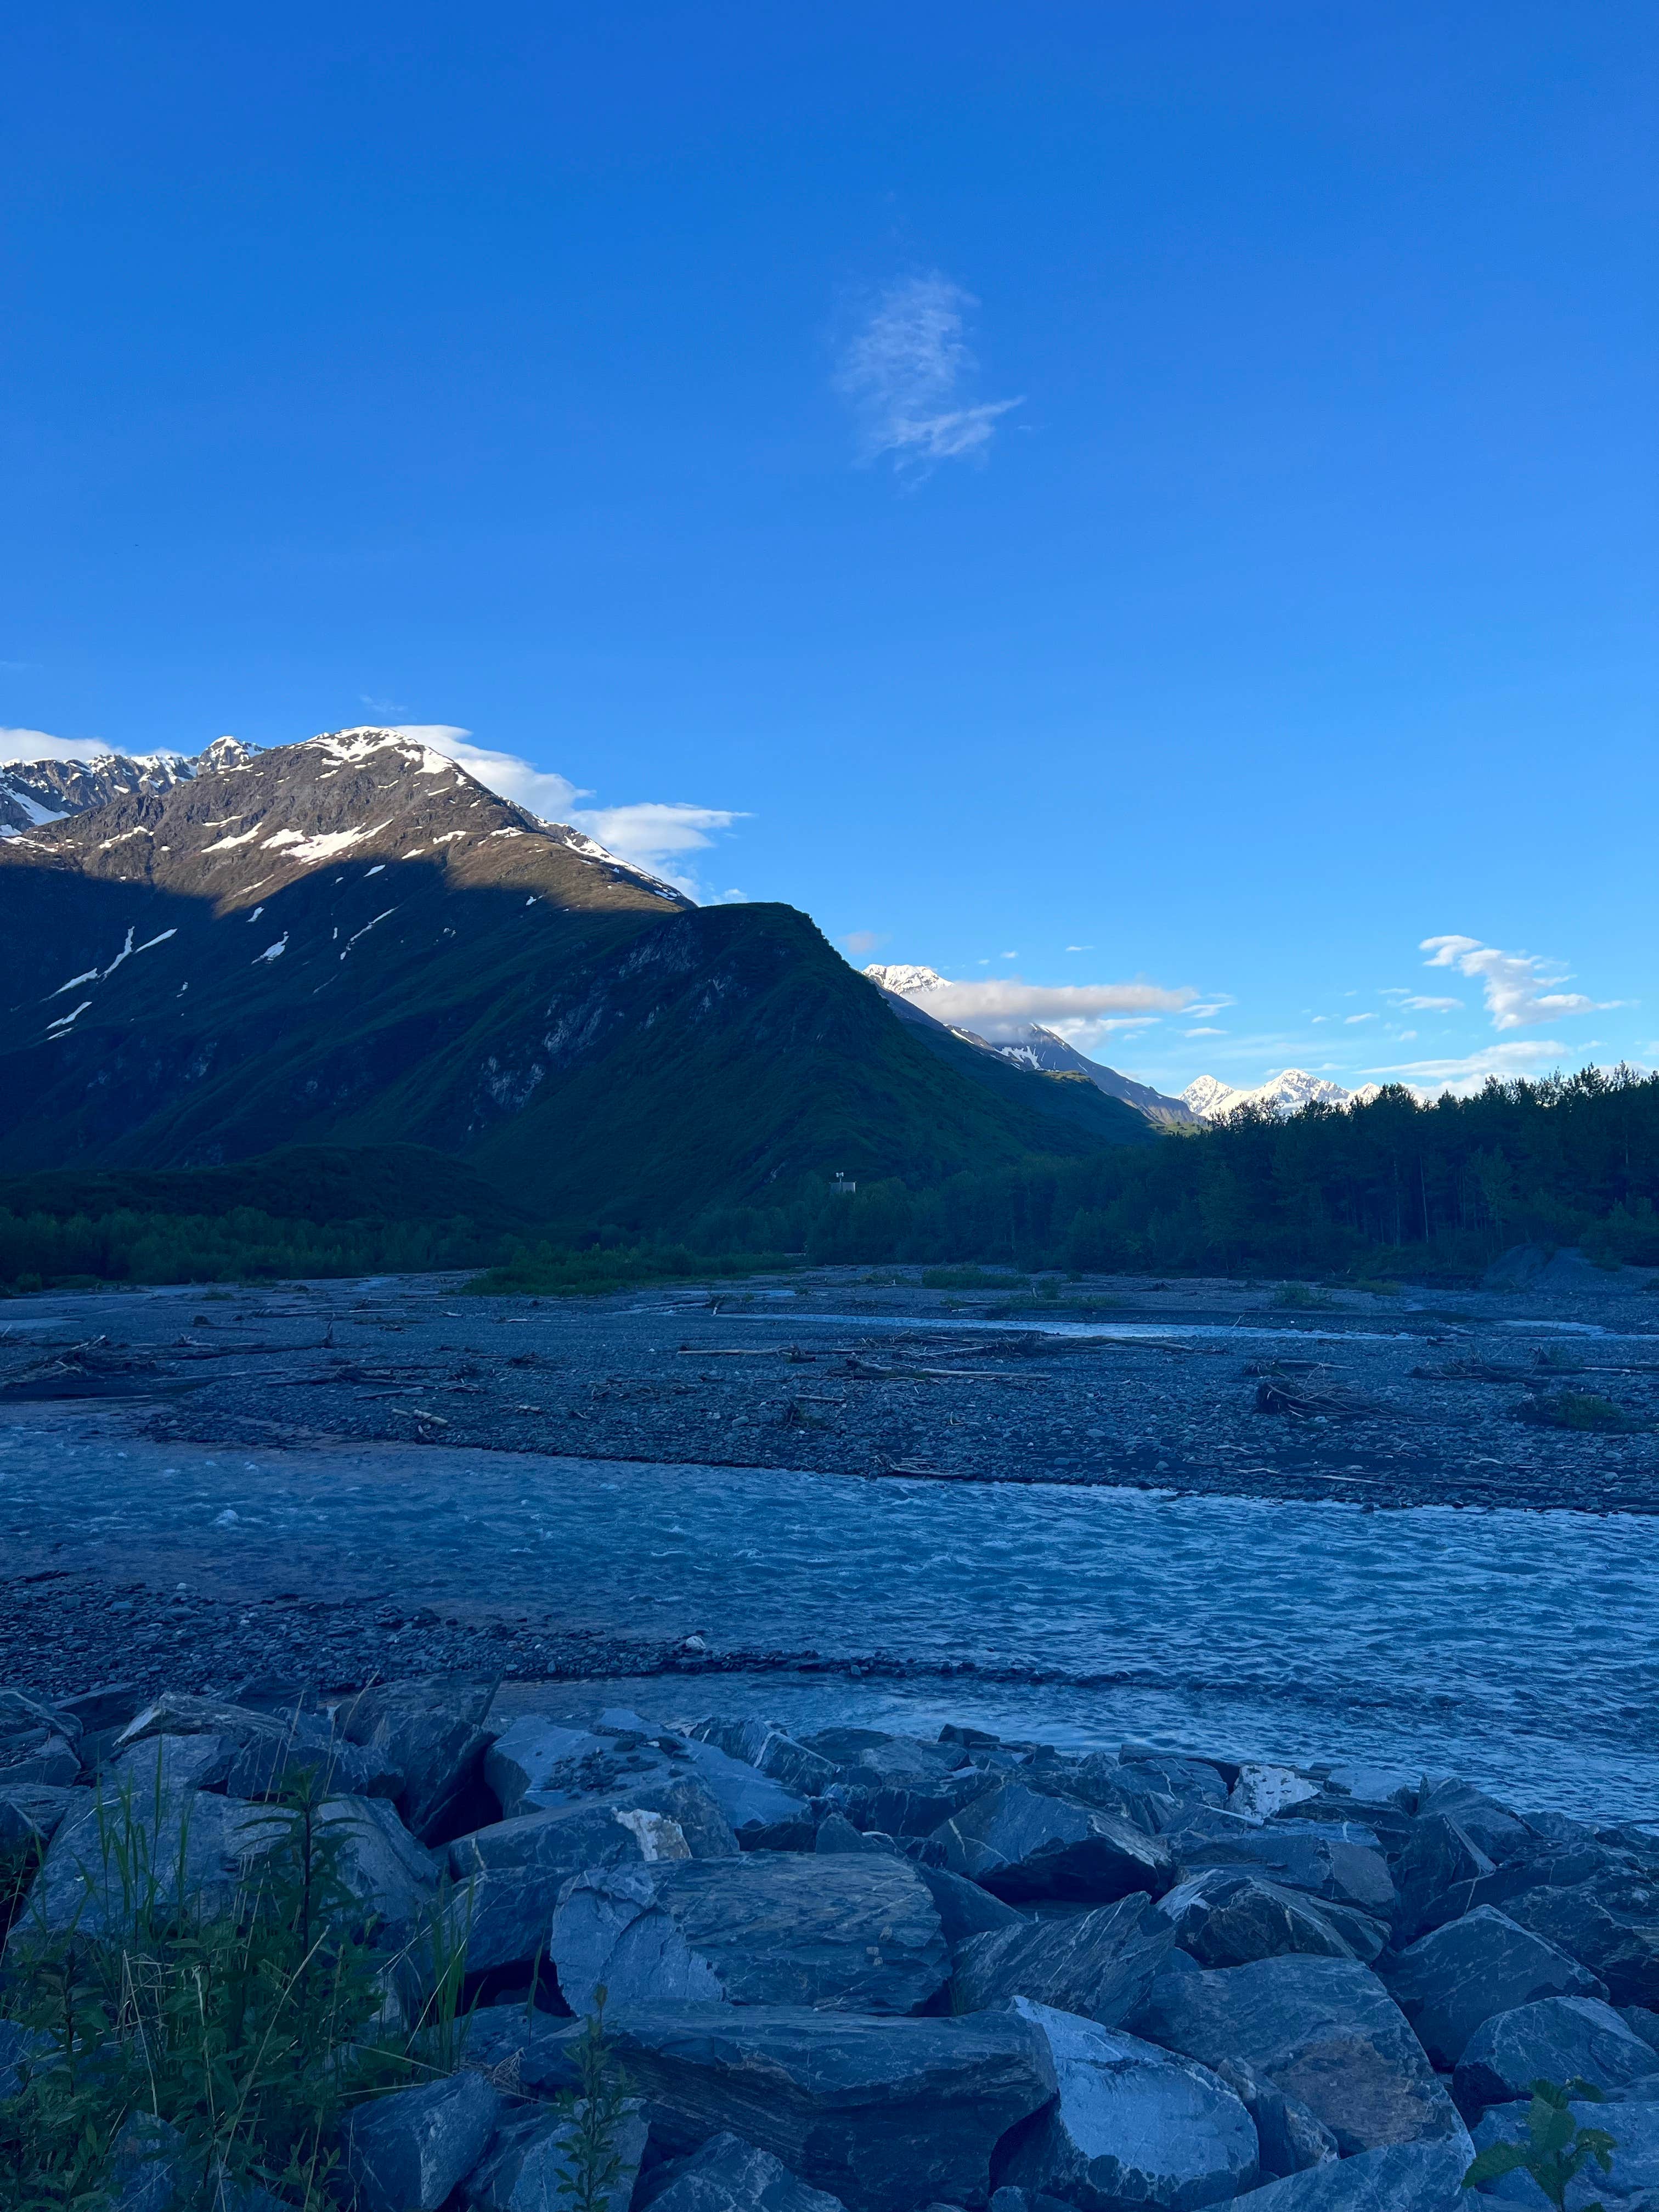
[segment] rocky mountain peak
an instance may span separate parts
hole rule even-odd
[[[1356,1092],[1302,1069],[1287,1068],[1254,1088],[1245,1089],[1226,1084],[1208,1074],[1199,1077],[1181,1093],[1182,1100],[1205,1120],[1219,1120],[1243,1106],[1265,1106],[1281,1116],[1288,1116],[1310,1103],[1346,1106],[1364,1101],[1376,1092],[1373,1085]]]
[[[40,763],[14,772],[16,813],[0,852],[6,858],[210,899],[222,909],[269,899],[309,872],[351,860],[375,872],[394,862],[423,860],[458,887],[523,883],[529,893],[575,904],[610,903],[618,890],[683,907],[686,898],[568,827],[550,824],[489,790],[446,755],[396,730],[367,727],[325,733],[296,744],[257,750],[226,737],[190,760],[164,756],[148,764],[112,756],[84,769],[72,763]]]

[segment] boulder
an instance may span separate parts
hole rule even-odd
[[[696,1776],[685,1776],[605,1799],[523,1814],[457,1838],[447,1848],[448,1871],[456,1887],[447,1908],[451,1933],[465,1937],[469,1972],[528,1966],[544,1952],[560,1892],[572,1877],[586,1869],[718,1856],[736,1857],[738,1844],[712,1796]]]
[[[27,1751],[0,1765],[0,1784],[10,1789],[32,1786],[66,1788],[76,1783],[81,1772],[82,1762],[78,1750],[64,1737],[54,1735],[47,1736]]]
[[[1130,2208],[1158,2208],[1160,2212],[1190,2212],[1229,2201],[1254,2187],[1259,2175],[1256,2129],[1241,2101],[1209,2071],[1129,2035],[1018,1997],[1010,2009],[1043,2034],[1056,2070],[1058,2098],[1018,2136],[1000,2161],[1000,2178],[1009,2185],[1056,2197],[1086,2212],[1130,2212]]]
[[[177,2129],[152,2115],[134,2112],[122,2124],[112,2143],[109,2183],[114,2212],[184,2212],[190,2193],[185,2166],[184,2138]]]
[[[1167,1893],[1158,1907],[1182,1948],[1206,1967],[1225,1968],[1288,1954],[1358,1959],[1368,1963],[1383,1948],[1387,1929],[1365,1916],[1344,1906],[1318,1904],[1304,1893],[1281,1887],[1252,1874],[1222,1866],[1200,1873]]]
[[[669,2162],[651,2175],[648,2188],[635,2194],[635,2212],[843,2212],[839,2200],[802,2182],[775,2155],[727,2131],[714,2136],[688,2158]]]
[[[1644,1870],[1607,1870],[1571,1887],[1531,1888],[1505,1904],[1509,1917],[1560,1948],[1605,1982],[1614,2002],[1648,2008],[1659,2006],[1659,1878]]]
[[[1481,1905],[1491,1905],[1517,1918],[1513,1902],[1534,1889],[1567,1889],[1593,1882],[1603,1875],[1616,1875],[1627,1870],[1627,1863],[1592,1838],[1565,1849],[1554,1843],[1540,1843],[1536,1850],[1495,1868],[1487,1875],[1458,1881],[1424,1905],[1417,1917],[1419,1934],[1462,1917]]]
[[[1625,2025],[1652,2046],[1659,2053],[1659,2013],[1643,2006],[1620,2005],[1616,2007]]]
[[[378,1685],[356,1694],[335,1717],[340,1734],[367,1753],[376,1779],[376,1793],[392,1796],[404,1825],[423,1843],[440,1843],[476,1824],[482,1810],[483,1758],[495,1734],[483,1724],[489,1699],[488,1690],[439,1680]]]
[[[1408,1815],[1415,1814],[1420,1783],[1419,1778],[1405,1770],[1360,1764],[1334,1767],[1323,1776],[1323,1790],[1363,1802],[1387,1806]]]
[[[1400,1899],[1395,1919],[1396,1939],[1403,1943],[1422,1931],[1430,1906],[1437,1899],[1462,1885],[1472,1884],[1496,1872],[1496,1863],[1451,1820],[1439,1815],[1413,1821],[1407,1840],[1395,1860],[1394,1873]]]
[[[1034,1922],[1020,1921],[975,1936],[956,1950],[951,1995],[954,2013],[988,2010],[1018,1996],[1115,2028],[1147,2002],[1156,1973],[1172,1948],[1172,1930],[1159,1923],[1144,1895],[1139,1894],[1094,1911]]]
[[[77,1930],[87,1936],[112,1936],[131,1926],[137,1909],[164,1918],[185,1907],[206,1918],[228,1911],[258,1875],[262,1865],[289,1848],[290,1825],[274,1809],[185,1789],[136,1793],[120,1801],[84,1791],[88,1802],[59,1826],[8,1941],[20,1954],[33,1935]],[[423,1927],[435,1893],[436,1863],[407,1833],[385,1801],[341,1797],[325,1801],[317,1814],[320,1827],[340,1839],[337,1875],[356,1902],[358,1924],[370,1930],[377,1948],[399,1950]]]
[[[1301,2100],[1285,2093],[1240,2060],[1224,2060],[1211,2070],[1239,2099],[1256,2126],[1261,2171],[1265,2180],[1299,2172],[1336,2160],[1340,2154],[1334,2136]]]
[[[726,1860],[670,1862],[582,1873],[569,1884],[554,1916],[550,1946],[562,1995],[576,2013],[591,2012],[600,1985],[617,2007],[683,2002],[744,2006],[789,2005],[865,2014],[908,2014],[939,1991],[949,1972],[949,1954],[929,1893],[908,1862],[893,1855],[764,1855]]]
[[[461,2066],[480,2074],[505,2094],[548,2100],[580,2087],[578,2045],[586,2023],[537,2009],[519,2000],[480,2006],[458,2020],[451,2029],[433,2030],[421,2048],[434,2067]]]
[[[653,2137],[671,2155],[694,2149],[714,2133],[729,2131],[771,2153],[810,2185],[839,2197],[851,2212],[908,2212],[933,2198],[971,2207],[985,2203],[992,2154],[1003,2135],[1054,2096],[1057,2081],[1045,2037],[1012,2014],[981,2014],[962,2019],[871,2018],[787,2008],[667,2008],[619,2012],[606,2023],[619,2062],[651,2106]]]
[[[106,1801],[115,1802],[130,1796],[146,1803],[173,1791],[206,1790],[222,1794],[238,1747],[234,1740],[206,1732],[179,1735],[158,1735],[147,1737],[124,1751],[113,1752],[99,1773],[99,1786]]]
[[[1540,2078],[1561,2084],[1578,2078],[1604,2091],[1622,2087],[1656,2071],[1655,2050],[1629,2027],[1612,2008],[1591,1998],[1553,1996],[1499,2014],[1484,2021],[1471,2035],[1456,2065],[1454,2087],[1457,2102],[1466,2113],[1484,2106],[1528,2097],[1532,2081]]]
[[[1472,1784],[1455,1779],[1437,1782],[1419,1790],[1417,1810],[1419,1818],[1445,1817],[1455,1822],[1465,1836],[1496,1863],[1502,1863],[1534,1848],[1537,1834],[1526,1820]]]
[[[1047,1897],[1103,1903],[1139,1891],[1160,1893],[1170,1882],[1170,1856],[1162,1844],[1116,1816],[1009,1781],[985,1793],[939,1827],[934,1839],[942,1846],[946,1869],[968,1877],[1008,1901]]]
[[[1393,1916],[1399,1899],[1387,1859],[1373,1831],[1353,1825],[1277,1819],[1261,1826],[1241,1825],[1235,1817],[1222,1815],[1227,1825],[1216,1833],[1186,1828],[1168,1839],[1179,1858],[1183,1876],[1215,1866],[1248,1867],[1282,1888],[1302,1890],[1322,1900],[1349,1906],[1387,1923]]]
[[[1387,1972],[1388,1987],[1435,2063],[1443,2069],[1454,2068],[1477,2027],[1495,2015],[1552,1996],[1579,1996],[1606,1999],[1607,1987],[1564,1951],[1491,1907],[1483,1907],[1422,1937],[1393,1960]]]
[[[1271,2183],[1243,2200],[1249,2212],[1465,2212],[1469,2202],[1461,2180],[1473,2154],[1467,2137],[1443,2142],[1400,2144],[1373,2149]]]
[[[85,1800],[84,1795],[69,1787],[37,1784],[0,1786],[0,1853],[15,1853],[30,1846],[39,1847],[47,1844],[64,1819]]]
[[[1319,1784],[1290,1767],[1252,1762],[1240,1766],[1237,1779],[1225,1801],[1229,1809],[1254,1819],[1266,1820],[1288,1808],[1320,1796]]]
[[[813,1846],[816,1854],[830,1855],[838,1852],[862,1852],[869,1850],[896,1851],[897,1846],[893,1837],[873,1831],[868,1835],[858,1829],[842,1813],[832,1812],[818,1826]]]
[[[507,1815],[606,1796],[695,1773],[709,1791],[743,1849],[811,1849],[817,1824],[805,1800],[712,1741],[691,1740],[653,1724],[626,1709],[611,1709],[591,1729],[538,1715],[516,1721],[493,1745],[483,1765],[485,1778]]]
[[[1332,2133],[1344,2157],[1386,2144],[1462,2138],[1462,2123],[1444,2087],[1436,2079],[1421,2045],[1376,1975],[1354,1961],[1285,1955],[1224,1971],[1171,1972],[1158,1977],[1151,2002],[1133,2024],[1139,2034],[1212,2067],[1235,2057],[1305,2105]]]
[[[691,1740],[709,1742],[728,1756],[750,1765],[800,1797],[821,1796],[837,1778],[837,1764],[796,1740],[779,1724],[756,1720],[708,1718],[689,1729]]]
[[[1610,2172],[1603,2173],[1594,2160],[1588,2160],[1565,2193],[1567,2212],[1580,2212],[1598,2201],[1607,2212],[1651,2212],[1659,2201],[1659,2103],[1598,2103],[1584,2100],[1571,2106],[1576,2126],[1605,2130],[1614,2141]],[[1526,2140],[1528,2103],[1512,2102],[1493,2107],[1482,2116],[1472,2132],[1475,2149],[1480,2152],[1498,2142],[1519,2143]],[[1525,2173],[1515,2172],[1483,2186],[1486,2199],[1533,2207],[1542,2212],[1547,2203],[1542,2192]]]
[[[342,2166],[353,2192],[356,2212],[436,2212],[478,2163],[495,2132],[501,2107],[500,2096],[477,2073],[465,2072],[381,2097],[349,2111],[341,2128]]]
[[[460,2184],[461,2201],[481,2212],[569,2212],[572,2194],[566,2177],[572,2169],[578,2123],[586,2108],[579,2102],[570,2117],[544,2106],[514,2112],[498,2127],[487,2154]],[[605,2198],[605,2212],[629,2212],[636,2176],[647,2141],[647,2124],[636,2100],[628,2100],[611,2136],[611,2148],[618,2169]]]
[[[916,1871],[932,1895],[946,1942],[953,1948],[975,1936],[991,1930],[1027,1924],[1025,1916],[975,1882],[943,1869],[918,1864]]]

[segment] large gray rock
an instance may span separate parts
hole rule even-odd
[[[992,2153],[1002,2136],[1055,2094],[1056,2079],[1046,2039],[1029,2023],[1005,2012],[955,2019],[866,2018],[787,2008],[680,2008],[619,2012],[607,2022],[618,2059],[651,2106],[653,2137],[671,2154],[692,2150],[713,2134],[728,2130],[771,2153],[808,2184],[839,2197],[851,2212],[908,2212],[933,2199],[969,2207],[985,2203]]]
[[[1366,1916],[1343,1906],[1317,1902],[1304,1893],[1287,1889],[1237,1869],[1218,1866],[1195,1875],[1168,1892],[1157,1906],[1182,1948],[1205,1966],[1222,1969],[1285,1954],[1351,1958],[1368,1963],[1383,1948],[1387,1930]]]
[[[84,1794],[69,1787],[35,1784],[0,1786],[0,1852],[14,1853],[31,1846],[40,1847],[47,1844],[64,1819],[84,1802]]]
[[[259,1878],[263,1868],[291,1849],[289,1826],[276,1809],[185,1789],[109,1796],[85,1792],[89,1802],[59,1826],[9,1939],[8,1952],[21,1953],[33,1936],[76,1931],[104,1938],[131,1929],[137,1915],[164,1922],[184,1909],[207,1918],[228,1912]],[[410,1837],[385,1801],[342,1797],[325,1801],[318,1812],[319,1828],[337,1842],[337,1875],[354,1900],[353,1921],[380,1949],[400,1950],[427,1925],[436,1888],[437,1864]]]
[[[406,1826],[423,1843],[439,1842],[453,1833],[465,1808],[480,1793],[483,1759],[495,1734],[483,1725],[489,1691],[440,1680],[392,1683],[366,1689],[341,1708],[335,1718],[341,1735],[366,1753],[378,1793],[391,1795]]]
[[[447,1907],[451,1933],[465,1940],[469,1972],[528,1966],[544,1952],[561,1890],[574,1875],[589,1869],[716,1856],[736,1857],[737,1840],[700,1778],[689,1774],[604,1799],[523,1814],[458,1838],[447,1847],[448,1869],[455,1887]]]
[[[771,2154],[726,2131],[713,2137],[691,2156],[659,2167],[636,2198],[637,2212],[842,2212],[839,2199],[805,2185]]]
[[[1417,1809],[1419,1819],[1443,1817],[1455,1821],[1466,1837],[1498,1864],[1534,1848],[1535,1832],[1526,1820],[1472,1784],[1455,1778],[1431,1784],[1419,1793]]]
[[[1212,2069],[1217,2078],[1239,2098],[1256,2127],[1261,2171],[1264,2180],[1300,2172],[1336,2160],[1340,2154],[1334,2136],[1300,2100],[1286,2094],[1240,2060],[1229,2058]]]
[[[1021,1921],[975,1936],[957,1948],[951,1984],[951,2010],[967,2014],[988,2009],[1018,1996],[1115,2028],[1147,2002],[1155,1975],[1172,1948],[1173,1931],[1158,1922],[1143,1894],[1091,1911],[1032,1922]]]
[[[1394,1862],[1394,1874],[1400,1899],[1394,1922],[1398,1942],[1407,1942],[1427,1926],[1427,1916],[1440,1898],[1479,1882],[1496,1872],[1496,1863],[1449,1818],[1437,1815],[1413,1821],[1407,1838]]]
[[[463,2203],[483,2212],[568,2212],[571,2193],[568,2177],[573,2170],[578,2124],[586,2109],[579,2102],[570,2118],[544,2106],[514,2112],[500,2124],[486,2155],[459,2185]],[[629,2212],[648,2125],[636,2100],[628,2101],[610,2139],[610,2149],[618,2161],[618,2172],[605,2194],[605,2212]]]
[[[1466,2212],[1470,2201],[1462,2188],[1462,2178],[1473,2155],[1467,2138],[1436,2143],[1394,2145],[1365,2152],[1269,2184],[1243,2200],[1249,2212]]]
[[[901,1736],[878,1736],[856,1747],[845,1746],[823,1796],[861,1830],[907,1837],[925,1837],[988,1788],[988,1776],[957,1743],[927,1743]]]
[[[1388,1987],[1437,2066],[1454,2068],[1475,2030],[1492,2016],[1552,1996],[1582,1996],[1606,1999],[1607,1986],[1564,1951],[1491,1907],[1483,1907],[1420,1938],[1392,1962],[1387,1973]]]
[[[856,2013],[908,2014],[939,1991],[949,1972],[949,1954],[930,1894],[907,1861],[890,1855],[818,1856],[768,1854],[702,1862],[684,1861],[583,1873],[572,1881],[554,1915],[550,1947],[562,1995],[576,2013],[590,2012],[601,1985],[617,2007],[681,2002],[747,2006],[791,2005]]]
[[[124,1768],[142,1772],[145,1762],[137,1755],[143,1746],[157,1741],[167,1746],[173,1771],[182,1782],[186,1764],[198,1766],[198,1786],[216,1788],[248,1801],[262,1800],[314,1778],[330,1795],[374,1795],[387,1780],[363,1753],[325,1717],[306,1710],[298,1698],[291,1708],[270,1711],[209,1697],[168,1691],[144,1705],[114,1736],[111,1753]],[[183,1754],[194,1745],[194,1760]]]
[[[708,1719],[689,1729],[690,1739],[710,1743],[727,1755],[756,1768],[803,1799],[822,1795],[838,1777],[837,1764],[795,1739],[780,1724],[753,1719]]]
[[[1623,2087],[1656,2071],[1655,2051],[1606,2003],[1582,1997],[1552,1997],[1489,2017],[1470,2037],[1455,2070],[1455,2095],[1465,2112],[1528,2096],[1532,2081],[1541,2078],[1559,2084],[1578,2078],[1604,2091]]]
[[[1289,1955],[1220,1972],[1189,1972],[1160,1975],[1151,2002],[1133,2024],[1138,2034],[1212,2067],[1236,2057],[1305,2105],[1333,2134],[1345,2156],[1387,2144],[1462,2138],[1462,2119],[1407,2023],[1373,1972],[1352,1961]]]
[[[356,2212],[436,2212],[480,2160],[495,2130],[501,2107],[499,2095],[476,2073],[465,2072],[382,2097],[349,2111],[341,2130],[342,2166],[350,2186]]]
[[[1534,1849],[1495,1867],[1490,1874],[1456,1881],[1423,1906],[1419,1916],[1419,1933],[1445,1923],[1486,1903],[1510,1912],[1512,1900],[1535,1888],[1568,1888],[1586,1883],[1606,1873],[1624,1871],[1630,1863],[1619,1854],[1589,1837],[1567,1844],[1540,1839]]]
[[[817,1823],[805,1799],[740,1759],[733,1758],[711,1741],[692,1740],[655,1725],[629,1710],[609,1709],[592,1729],[544,1716],[526,1716],[501,1735],[486,1757],[483,1774],[506,1815],[576,1803],[695,1774],[709,1790],[743,1849],[810,1849]]]
[[[1059,2198],[1087,2212],[1131,2212],[1131,2208],[1158,2208],[1159,2212],[1200,2212],[1200,2208],[1228,2202],[1254,2186],[1259,2175],[1256,2129],[1241,2101],[1203,2066],[1183,2061],[1140,2039],[1018,1997],[1010,2009],[1040,2030],[1048,2042],[1058,2082],[1058,2098],[1018,2139],[1002,2161],[1002,2177],[1009,2185]]]
[[[1582,2212],[1598,2201],[1607,2212],[1653,2212],[1659,2201],[1659,2103],[1596,2103],[1585,2100],[1571,2107],[1576,2126],[1603,2130],[1614,2139],[1610,2172],[1603,2173],[1594,2160],[1588,2160],[1565,2193],[1566,2212]],[[1474,2145],[1478,2152],[1499,2142],[1519,2143],[1526,2140],[1528,2104],[1515,2101],[1488,2110],[1473,2130]],[[1547,2201],[1535,2183],[1523,2172],[1515,2172],[1482,2187],[1481,2197],[1544,2211]]]
[[[1387,1859],[1373,1831],[1353,1825],[1285,1819],[1253,1826],[1224,1814],[1228,1826],[1207,1833],[1200,1826],[1188,1826],[1170,1839],[1184,1875],[1213,1867],[1247,1867],[1281,1887],[1304,1891],[1316,1899],[1352,1907],[1387,1923],[1397,1908],[1398,1896]]]
[[[1028,1924],[1026,1916],[978,1885],[945,1869],[919,1864],[916,1870],[932,1894],[947,1943],[954,1947],[988,1931]]]
[[[1504,1904],[1508,1917],[1559,1946],[1604,1981],[1617,2003],[1659,2007],[1659,1879],[1647,1870],[1609,1869],[1576,1887],[1532,1887]]]
[[[1103,1903],[1139,1891],[1156,1894],[1169,1887],[1171,1869],[1169,1851],[1161,1843],[1112,1814],[1010,1781],[978,1797],[935,1832],[947,1866],[1007,1900],[1049,1898]]]

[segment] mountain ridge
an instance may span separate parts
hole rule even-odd
[[[812,1173],[920,1181],[1040,1154],[1073,1157],[1145,1135],[1138,1118],[1071,1080],[933,1049],[889,1018],[886,1004],[793,908],[757,904],[706,908],[486,789],[445,756],[392,731],[341,732],[137,788],[0,840],[0,933],[13,1005],[0,1066],[0,1149],[13,1172],[73,1165],[163,1170],[230,1164],[289,1146],[424,1145],[466,1159],[544,1219],[665,1222],[757,1196]]]
[[[1184,1099],[1171,1097],[1086,1057],[1054,1031],[1036,1024],[1025,1024],[1012,1040],[993,1040],[963,1025],[943,1023],[924,1006],[927,994],[946,985],[946,980],[930,968],[913,964],[868,965],[862,970],[898,1007],[919,1011],[926,1018],[1013,1064],[1046,1073],[1081,1077],[1105,1095],[1132,1107],[1155,1127],[1166,1128],[1198,1124],[1201,1117]]]

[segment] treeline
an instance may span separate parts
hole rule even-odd
[[[275,1216],[249,1206],[212,1215],[172,1215],[128,1209],[64,1216],[42,1211],[0,1211],[0,1290],[21,1294],[49,1287],[93,1287],[101,1283],[208,1282],[477,1268],[508,1259],[518,1246],[498,1231],[483,1231],[469,1218],[406,1223],[363,1220],[325,1223]]]
[[[1606,1263],[1659,1264],[1659,1079],[1624,1068],[1539,1081],[1491,1082],[1476,1096],[1425,1103],[1396,1085],[1357,1109],[1312,1105],[1288,1120],[1246,1109],[1218,1127],[1073,1161],[1038,1160],[915,1192],[894,1181],[863,1187],[851,1199],[808,1188],[789,1206],[725,1208],[705,1212],[685,1241],[702,1252],[799,1250],[815,1263],[1005,1261],[1020,1268],[1079,1272],[1346,1272],[1467,1278],[1515,1243],[1577,1244]]]
[[[1246,1110],[1221,1126],[1073,1159],[1038,1158],[914,1189],[897,1179],[863,1183],[851,1198],[809,1176],[786,1201],[712,1207],[684,1224],[607,1221],[544,1237],[460,1212],[446,1218],[391,1218],[394,1205],[430,1203],[438,1157],[400,1164],[364,1155],[365,1172],[334,1162],[334,1185],[298,1155],[273,1156],[288,1183],[272,1182],[278,1206],[337,1188],[340,1203],[364,1204],[366,1169],[380,1163],[379,1212],[360,1218],[304,1218],[243,1204],[187,1213],[174,1176],[146,1202],[99,1206],[96,1186],[30,1204],[14,1183],[0,1209],[0,1289],[486,1268],[478,1289],[569,1294],[702,1272],[726,1275],[793,1261],[823,1264],[1011,1265],[1025,1272],[1343,1273],[1359,1277],[1469,1279],[1515,1243],[1578,1244],[1596,1261],[1659,1267],[1659,1079],[1623,1068],[1541,1081],[1491,1082],[1475,1097],[1425,1103],[1397,1086],[1357,1109],[1311,1106],[1287,1121]]]

